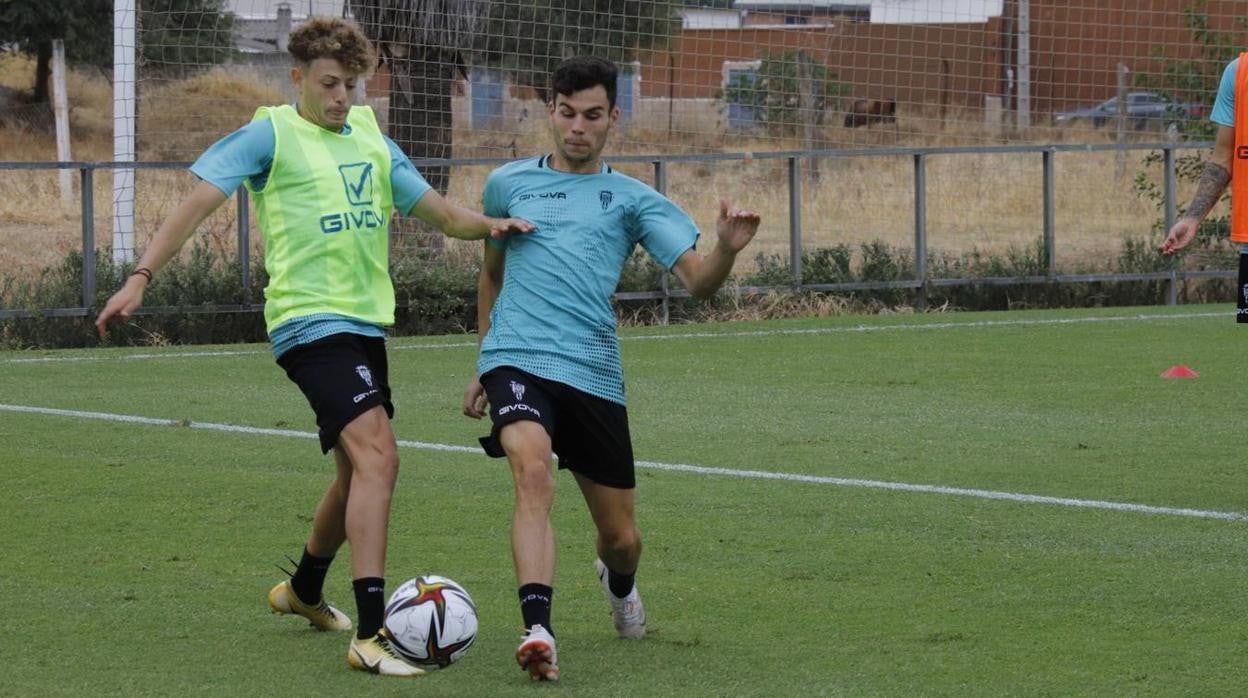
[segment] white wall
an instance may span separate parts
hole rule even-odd
[[[872,0],[870,22],[875,23],[902,24],[964,23],[982,23],[993,17],[1001,16],[1003,9],[1003,0]]]
[[[734,10],[695,8],[687,8],[681,11],[682,17],[682,28],[687,29],[729,29],[740,28],[742,24],[741,12]]]
[[[343,12],[344,0],[227,0],[226,9],[242,17],[259,18],[274,18],[277,14],[277,5],[281,2],[285,2],[292,8],[292,17],[303,18],[313,14],[340,17]]]

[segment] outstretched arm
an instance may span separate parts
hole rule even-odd
[[[534,228],[533,224],[525,220],[512,218],[496,219],[465,208],[451,202],[432,190],[423,195],[412,209],[411,214],[442,231],[450,237],[468,240],[482,239],[486,237],[501,238],[512,232],[525,233],[531,232]]]
[[[1231,174],[1235,143],[1235,128],[1219,125],[1211,158],[1206,161],[1193,199],[1182,216],[1169,231],[1160,248],[1162,254],[1171,255],[1188,245],[1194,238],[1201,222],[1221,197],[1232,176]]]
[[[715,248],[705,257],[693,249],[688,250],[677,260],[674,271],[690,294],[699,299],[709,298],[718,290],[731,271],[737,254],[754,238],[761,220],[757,213],[736,208],[726,199],[721,201],[721,210],[717,225],[717,240]]]
[[[227,196],[217,186],[201,180],[186,198],[162,223],[136,267],[154,274],[168,262],[181,248],[202,222],[226,200]],[[144,291],[149,279],[141,274],[133,274],[109,300],[99,314],[95,323],[101,338],[105,337],[109,325],[116,321],[125,321],[141,305]]]
[[[482,342],[490,327],[490,315],[502,287],[505,258],[504,252],[487,243],[485,247],[481,270],[478,282],[478,300],[477,309],[478,343]],[[476,419],[481,419],[486,413],[488,406],[485,395],[478,376],[474,376],[465,393],[463,403],[463,414]]]

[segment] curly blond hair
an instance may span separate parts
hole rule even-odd
[[[331,58],[336,60],[348,71],[357,75],[370,75],[378,62],[372,44],[357,24],[345,19],[325,16],[312,16],[289,35],[289,51],[297,60],[306,65],[319,58]]]

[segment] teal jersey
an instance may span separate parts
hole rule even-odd
[[[619,404],[625,404],[623,374],[611,300],[623,268],[638,243],[660,266],[670,270],[680,257],[696,244],[699,232],[686,212],[642,182],[604,166],[597,174],[572,174],[551,169],[548,156],[510,163],[490,173],[483,192],[483,210],[488,216],[525,218],[536,226],[534,233],[488,241],[505,252],[504,282],[490,316],[490,329],[482,343],[478,367],[480,374],[500,366],[511,366]]]

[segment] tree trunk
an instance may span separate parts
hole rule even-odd
[[[429,158],[450,158],[452,154],[452,95],[455,73],[455,61],[445,59],[435,51],[418,52],[412,57],[390,56],[391,86],[388,116],[390,137],[413,160]],[[441,248],[445,242],[442,233],[429,228],[414,218],[398,218],[394,232],[417,233],[421,246]],[[423,166],[418,168],[425,179],[439,194],[446,196],[449,184],[449,168],[444,166]]]
[[[50,41],[40,42],[37,52],[36,71],[32,103],[49,103],[49,87],[51,72],[52,47]]]

